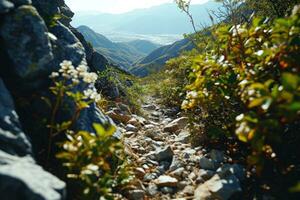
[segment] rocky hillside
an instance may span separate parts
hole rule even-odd
[[[60,64],[64,59],[72,62],[74,66],[83,65],[88,65],[91,71],[104,71],[108,62],[103,56],[91,48],[80,33],[69,24],[74,14],[62,0],[0,0],[0,119],[0,192],[2,200],[33,199],[46,200],[58,200],[66,198],[66,186],[65,182],[55,177],[60,171],[54,159],[49,166],[45,160],[46,156],[45,149],[48,143],[48,131],[45,125],[45,120],[50,114],[50,110],[40,97],[50,98],[49,89],[50,83],[49,75],[53,72],[58,70]],[[114,123],[100,111],[95,104],[91,104],[79,117],[73,126],[78,130],[93,131],[92,123],[96,122],[100,124]],[[72,116],[75,111],[74,104],[68,102],[68,109],[61,111],[60,117]],[[55,174],[48,173],[43,167]]]
[[[140,40],[130,41],[132,42],[121,43],[113,42],[104,36],[94,31],[90,28],[86,26],[80,26],[76,29],[82,34],[83,34],[86,40],[91,43],[96,50],[103,55],[113,63],[120,66],[124,69],[129,69],[134,63],[143,58],[147,55],[152,51],[156,49],[161,46],[151,42]]]

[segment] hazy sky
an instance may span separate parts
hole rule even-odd
[[[121,13],[130,11],[139,8],[145,8],[165,3],[171,3],[175,1],[173,0],[65,0],[65,1],[70,8],[74,11],[99,11],[107,13]],[[196,3],[195,4],[207,2],[209,0],[192,0],[192,3]]]

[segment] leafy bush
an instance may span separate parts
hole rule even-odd
[[[201,130],[203,135],[211,138],[224,140],[226,136],[232,138],[236,136],[240,141],[249,144],[250,152],[247,159],[248,163],[258,175],[279,174],[281,182],[276,186],[279,190],[283,190],[295,183],[295,176],[300,156],[298,148],[300,141],[300,48],[300,15],[296,14],[290,17],[277,19],[273,21],[262,18],[255,18],[251,24],[245,24],[233,25],[223,24],[214,32],[207,51],[189,59],[194,60],[191,66],[192,72],[191,76],[193,82],[186,87],[187,91],[186,98],[182,104],[182,108],[190,111],[194,122],[198,127],[197,131]]]
[[[167,62],[163,70],[159,72],[150,75],[150,76],[146,77],[141,81],[142,85],[146,88],[145,90],[149,93],[158,96],[162,104],[169,107],[181,107],[181,104],[185,97],[185,86],[190,83],[190,79],[189,75],[191,71],[190,65],[192,64],[191,58],[193,55],[193,51],[177,58],[172,59]]]
[[[64,166],[68,169],[66,173],[67,178],[72,179],[73,184],[82,189],[82,193],[76,194],[76,198],[83,199],[114,199],[114,193],[116,189],[119,189],[131,179],[125,160],[126,160],[122,144],[113,137],[116,128],[109,124],[103,125],[95,124],[90,128],[96,131],[91,133],[86,131],[76,130],[74,125],[80,114],[83,110],[100,101],[101,97],[95,88],[94,85],[98,77],[97,74],[88,72],[88,66],[84,63],[75,68],[70,61],[62,61],[59,72],[53,72],[50,77],[55,84],[50,89],[54,96],[54,103],[49,102],[52,107],[52,115],[48,126],[50,130],[49,137],[48,160],[51,154],[52,141],[55,137],[60,136],[59,151],[56,156],[62,161]],[[75,106],[74,114],[69,121],[58,119],[59,110],[69,108],[71,103]]]
[[[104,72],[99,73],[99,79],[104,81],[105,82],[111,86],[109,87],[116,87],[121,95],[116,99],[111,99],[108,94],[104,92],[103,96],[106,96],[106,102],[102,102],[102,107],[106,109],[111,105],[112,106],[113,106],[115,102],[122,102],[126,104],[127,105],[129,105],[131,112],[135,113],[139,113],[141,108],[141,105],[143,101],[143,96],[144,92],[142,86],[141,88],[139,80],[126,72],[118,69],[114,67],[108,67],[107,70],[103,71]]]

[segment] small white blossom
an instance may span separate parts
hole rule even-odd
[[[188,107],[189,103],[189,101],[188,100],[184,100],[182,103],[182,108],[184,108]]]
[[[59,77],[59,73],[57,72],[52,72],[50,76],[48,77],[53,78]]]
[[[248,82],[246,79],[242,81],[238,84],[240,85],[243,86],[241,85],[246,85]]]
[[[95,73],[85,73],[83,77],[83,81],[90,84],[93,83],[95,83],[98,78],[98,75]]]
[[[255,55],[260,56],[262,56],[264,52],[263,50],[260,50],[256,52]]]
[[[241,114],[236,117],[236,121],[242,121],[244,119],[245,115],[243,114]]]
[[[187,93],[187,99],[194,99],[198,97],[198,93],[195,91],[191,91]]]

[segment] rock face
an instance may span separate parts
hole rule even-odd
[[[64,199],[66,195],[65,187],[65,183],[44,170],[36,164],[32,157],[32,152],[31,145],[27,137],[21,129],[18,116],[15,110],[12,98],[8,91],[5,87],[3,82],[0,78],[0,189],[1,199],[6,200],[31,199],[52,200]],[[33,174],[35,178],[32,178]]]
[[[40,166],[36,164],[35,160],[43,164],[45,155],[44,150],[48,143],[48,131],[43,120],[48,117],[51,111],[41,99],[42,96],[52,99],[48,91],[51,84],[49,77],[51,73],[58,70],[59,64],[64,60],[70,60],[75,67],[82,63],[87,63],[92,71],[104,71],[108,62],[103,56],[95,52],[92,48],[76,30],[70,26],[71,19],[74,14],[65,3],[64,0],[0,0],[0,118],[0,195],[3,200],[31,199],[46,200],[60,200],[66,198],[66,185],[53,175],[47,172]],[[89,108],[83,111],[74,125],[77,130],[83,130],[94,132],[92,123],[106,124],[113,124],[112,120],[101,112],[93,103]],[[59,118],[74,116],[76,106],[71,102],[66,102],[69,108],[61,111]],[[59,20],[54,19],[56,15],[64,16]],[[121,136],[118,131],[115,136]]]

